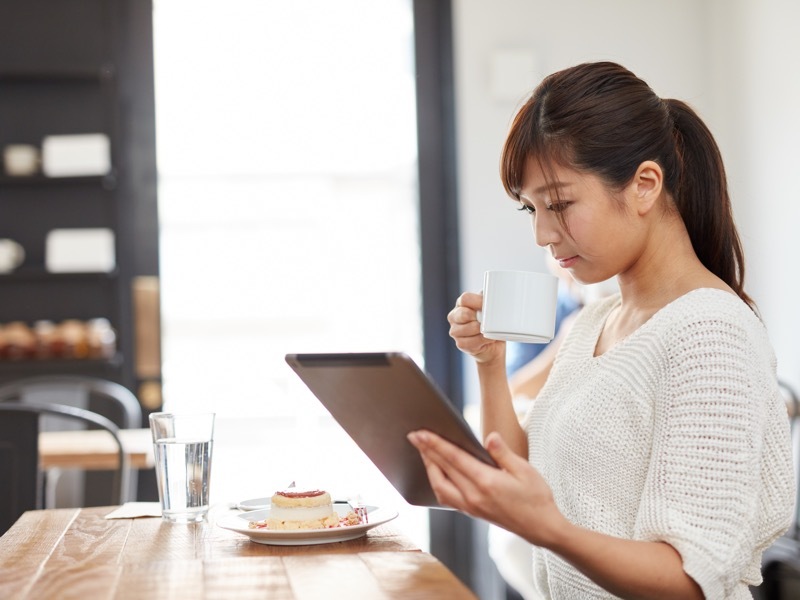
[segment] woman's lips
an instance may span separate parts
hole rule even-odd
[[[577,254],[576,256],[560,258],[561,257],[556,257],[555,259],[558,263],[560,267],[567,269],[574,265],[578,258]]]

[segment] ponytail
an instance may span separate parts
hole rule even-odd
[[[742,246],[735,226],[727,186],[726,174],[719,149],[710,131],[693,109],[680,100],[664,99],[673,127],[676,167],[670,175],[668,185],[671,189],[676,206],[687,229],[694,250],[701,262],[735,291],[752,309],[755,302],[744,292],[744,262]]]

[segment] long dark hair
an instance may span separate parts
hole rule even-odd
[[[664,173],[664,182],[686,227],[694,250],[701,262],[728,285],[751,307],[755,305],[743,289],[744,263],[741,243],[734,223],[722,157],[712,134],[697,114],[684,102],[672,99],[661,100],[647,84],[622,66],[609,61],[581,64],[552,74],[543,80],[515,117],[502,152],[501,177],[507,193],[518,201],[526,165],[530,157],[538,160],[547,175],[556,164],[595,174],[618,191],[629,183],[642,161],[657,161]]]

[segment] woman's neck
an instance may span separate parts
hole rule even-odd
[[[618,276],[622,300],[620,312],[634,322],[644,322],[658,310],[689,291],[703,287],[722,289],[733,292],[725,283],[705,267],[696,255],[683,222],[677,214],[661,216],[668,222],[653,228],[642,254],[632,267]]]

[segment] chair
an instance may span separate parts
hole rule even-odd
[[[79,375],[43,375],[24,378],[0,386],[0,403],[11,402],[42,404],[59,404],[86,409],[110,419],[119,429],[138,428],[142,426],[142,409],[135,395],[129,390],[118,383],[98,378]],[[55,507],[56,484],[61,481],[59,489],[72,490],[77,494],[85,494],[80,505],[103,504],[109,503],[107,497],[88,498],[96,487],[105,488],[109,474],[98,472],[86,473],[85,477],[89,484],[83,493],[80,475],[66,472],[66,481],[60,479],[61,471],[57,469],[48,470],[46,501],[46,507]],[[42,431],[72,428],[85,428],[86,424],[53,423],[53,418],[47,416],[41,424]],[[126,489],[134,494],[137,488],[138,474],[137,469],[128,469]]]
[[[118,434],[119,430],[115,424],[103,416],[81,408],[56,404],[37,404],[13,402],[2,402],[0,406],[0,489],[4,490],[0,496],[0,536],[26,511],[43,508],[42,495],[42,473],[39,463],[38,441],[42,415],[49,415],[82,422],[107,431],[113,438],[118,448],[119,459],[114,479],[113,488],[117,502],[122,504],[128,496],[128,481],[129,463]]]
[[[47,403],[54,402],[91,410],[105,416],[114,422],[120,429],[137,428],[142,427],[142,410],[137,398],[130,390],[115,382],[97,378],[78,375],[42,375],[16,380],[0,386],[0,402],[13,401],[26,402],[30,401]]]

